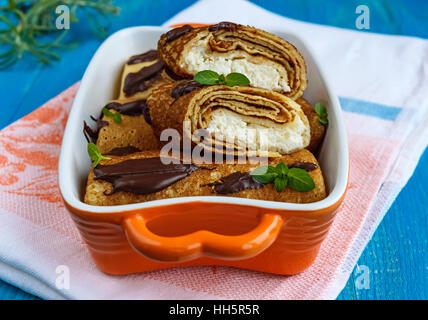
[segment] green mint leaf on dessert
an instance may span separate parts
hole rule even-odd
[[[116,123],[120,123],[122,122],[122,118],[119,112],[115,112],[115,113],[112,112],[108,109],[104,107],[102,110],[102,111],[105,116],[113,118],[113,121]]]
[[[276,177],[274,181],[274,185],[277,191],[280,192],[284,190],[284,189],[287,185],[287,177]]]
[[[243,74],[239,73],[231,73],[227,75],[225,79],[225,83],[227,86],[242,85],[248,85],[250,84],[250,80]]]
[[[283,162],[279,163],[275,168],[276,172],[280,175],[282,176],[286,176],[288,173],[289,169],[287,165]]]
[[[271,166],[262,166],[253,170],[250,174],[255,180],[261,183],[267,184],[268,183],[272,183],[278,175],[275,171],[275,168]]]
[[[312,178],[307,171],[299,168],[289,168],[284,162],[280,162],[277,166],[262,166],[257,168],[250,172],[250,174],[255,181],[266,184],[273,183],[276,190],[279,192],[283,191],[285,188],[287,186],[294,190],[299,191],[309,191],[315,188],[315,184]]]
[[[111,158],[103,156],[100,151],[98,147],[93,143],[89,143],[87,147],[87,151],[89,155],[93,162],[92,167],[94,167],[94,168],[98,165],[101,160],[110,160]]]
[[[250,80],[246,76],[240,73],[231,73],[226,76],[219,74],[214,71],[210,70],[204,70],[195,74],[193,80],[201,84],[209,85],[213,85],[218,84],[230,86],[241,85],[250,85]]]
[[[199,72],[194,75],[194,81],[195,81],[201,84],[210,85],[218,84],[219,80],[219,74],[213,71],[209,70],[204,70]]]
[[[289,187],[297,191],[303,191],[301,192],[309,191],[315,188],[315,185],[313,180],[309,173],[302,169],[298,168],[291,168],[288,172],[288,183]]]
[[[220,75],[219,75],[217,83],[220,84],[226,84],[226,79],[224,75],[222,74]]]
[[[315,111],[317,114],[318,115],[318,119],[321,123],[325,125],[328,124],[328,115],[327,111],[325,107],[322,103],[316,103],[315,106]]]

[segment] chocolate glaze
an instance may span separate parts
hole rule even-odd
[[[110,109],[112,109],[120,113],[125,115],[132,116],[144,115],[145,120],[149,124],[151,124],[151,120],[149,110],[146,103],[146,100],[142,99],[143,100],[138,100],[125,103],[122,104],[117,102],[112,102],[106,105],[105,108]]]
[[[225,194],[236,193],[246,189],[257,189],[261,188],[265,186],[264,184],[257,181],[252,178],[249,172],[236,172],[220,179],[220,181],[208,184],[207,186],[213,187],[212,192],[219,194]]]
[[[139,63],[151,61],[158,59],[158,54],[157,50],[150,50],[146,52],[138,55],[131,56],[127,62],[128,65],[138,64]]]
[[[123,90],[127,97],[138,92],[143,91],[147,89],[150,82],[154,81],[159,78],[164,67],[164,63],[160,60],[155,63],[147,67],[143,68],[139,71],[135,73],[130,73],[126,76]]]
[[[138,148],[133,146],[126,146],[124,147],[118,147],[111,150],[107,153],[104,155],[113,156],[123,156],[142,151]]]
[[[85,122],[87,121],[83,121],[83,133],[88,143],[91,142],[96,143],[99,133],[100,129],[105,126],[108,126],[109,124],[108,122],[100,119],[101,118],[95,119],[95,118],[91,116],[90,118],[96,123],[96,125],[95,129],[93,129]]]
[[[308,162],[297,162],[288,166],[290,169],[293,168],[298,168],[302,169],[306,171],[311,171],[316,169],[319,167],[316,164]]]
[[[131,159],[111,165],[99,165],[93,170],[95,175],[95,180],[101,180],[109,182],[113,185],[113,190],[110,194],[120,191],[131,192],[137,194],[149,194],[159,191],[188,176],[195,171],[207,168],[199,167],[193,164],[188,164],[180,163],[176,164],[172,163],[165,165],[160,157],[140,159]]]
[[[171,97],[175,98],[173,99],[178,99],[178,98],[191,92],[199,89],[203,87],[204,85],[197,82],[193,80],[189,80],[180,83],[174,87],[171,93]]]
[[[166,73],[171,79],[172,79],[176,81],[182,80],[187,78],[178,75],[167,66],[166,65],[164,69]]]
[[[193,27],[189,25],[184,25],[184,26],[172,29],[166,33],[166,42],[170,42],[177,39],[178,38],[191,31],[192,29],[193,31]]]
[[[225,30],[231,32],[236,30],[237,26],[237,24],[230,22],[220,22],[220,23],[213,25],[209,26],[208,30],[211,32],[217,31],[220,30]]]

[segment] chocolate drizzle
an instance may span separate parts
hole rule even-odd
[[[112,156],[123,156],[142,151],[138,148],[133,146],[126,146],[124,147],[118,147],[111,150],[107,153],[103,154],[105,155]]]
[[[288,166],[290,169],[293,168],[298,168],[302,169],[306,171],[311,171],[316,169],[319,167],[315,164],[310,162],[297,162]]]
[[[217,31],[220,30],[225,30],[231,32],[235,31],[237,26],[235,23],[229,22],[220,22],[220,23],[213,25],[209,26],[208,30],[211,32]]]
[[[146,103],[146,100],[142,99],[142,100],[133,101],[121,104],[122,103],[116,102],[112,102],[106,105],[105,108],[110,109],[112,109],[124,115],[133,116],[144,115],[145,120],[149,124],[151,124],[151,120],[149,110]]]
[[[177,39],[187,33],[194,29],[193,28],[193,27],[189,25],[184,25],[184,26],[172,29],[166,33],[166,42],[170,42]]]
[[[198,170],[207,169],[193,164],[185,164],[181,162],[177,163],[164,164],[165,158],[155,157],[154,158],[138,159],[131,159],[111,165],[98,165],[93,171],[95,175],[95,180],[101,180],[109,182],[113,185],[113,190],[110,194],[120,191],[131,192],[137,194],[148,194],[157,192],[179,181]]]
[[[182,80],[187,78],[178,75],[167,66],[166,67],[166,64],[164,69],[166,74],[172,79],[176,81]]]
[[[158,58],[158,54],[157,50],[150,50],[146,52],[138,55],[131,56],[127,62],[128,65],[138,64],[139,63],[157,60]]]
[[[187,80],[189,81],[184,81],[180,83],[174,87],[171,93],[171,98],[172,96],[175,100],[182,96],[188,94],[193,91],[197,90],[205,86],[193,80]]]
[[[264,184],[257,181],[252,178],[249,172],[236,172],[220,179],[220,181],[208,184],[206,185],[212,187],[212,192],[219,194],[225,194],[236,193],[246,189],[258,189],[264,187]]]
[[[130,73],[126,76],[123,90],[127,97],[138,92],[146,90],[151,82],[155,81],[161,77],[161,73],[164,67],[164,63],[160,60],[155,63],[147,67],[142,68],[141,70],[135,73]]]
[[[90,116],[90,117],[96,124],[96,125],[95,129],[93,129],[85,122],[87,121],[83,121],[83,133],[88,143],[92,142],[95,143],[97,141],[100,129],[105,126],[108,126],[109,124],[108,122],[100,119],[101,118],[95,119],[94,117]]]

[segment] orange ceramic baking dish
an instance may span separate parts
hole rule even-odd
[[[117,94],[122,66],[129,56],[155,48],[160,35],[169,29],[158,27],[136,27],[122,30],[109,37],[96,52],[85,73],[71,110],[64,135],[59,164],[59,185],[64,202],[84,239],[96,264],[106,273],[118,275],[181,266],[212,265],[224,265],[285,275],[296,274],[309,267],[313,262],[334,218],[337,209],[343,199],[347,186],[349,167],[347,140],[338,100],[331,90],[325,76],[308,48],[300,39],[285,31],[268,30],[289,41],[299,49],[305,59],[308,69],[308,87],[303,96],[312,103],[322,101],[329,109],[329,126],[319,156],[319,160],[329,193],[327,199],[309,204],[298,204],[216,196],[212,197],[192,197],[176,198],[119,206],[93,206],[85,204],[82,199],[90,161],[86,151],[86,142],[82,133],[82,122],[92,115],[99,114],[100,107]]]

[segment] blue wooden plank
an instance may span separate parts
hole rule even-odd
[[[357,264],[369,267],[371,284],[368,290],[357,288],[356,283],[360,274],[355,270],[338,299],[410,299],[427,299],[428,295],[427,271],[428,265],[426,250],[427,246],[427,218],[428,198],[426,184],[428,173],[428,151],[426,151],[420,161],[414,175],[392,206],[359,260]],[[2,100],[0,107],[0,128],[30,112],[80,79],[92,55],[100,44],[101,40],[88,33],[85,24],[74,25],[70,35],[81,42],[80,47],[74,50],[62,52],[62,60],[47,67],[41,66],[31,59],[27,59],[10,69],[0,72],[0,93]],[[428,1],[407,1],[401,0],[390,2],[367,0],[363,2],[371,9],[371,32],[428,37]],[[311,22],[355,29],[355,8],[362,2],[358,0],[343,1],[331,0],[326,7],[325,2],[317,0],[300,1],[286,0],[253,0],[252,2],[274,12],[293,18]],[[187,0],[170,1],[166,0],[126,0],[117,0],[116,3],[123,8],[121,15],[113,19],[112,27],[110,33],[125,27],[145,24],[158,25],[194,2]],[[0,299],[30,299],[34,297],[0,280]]]

